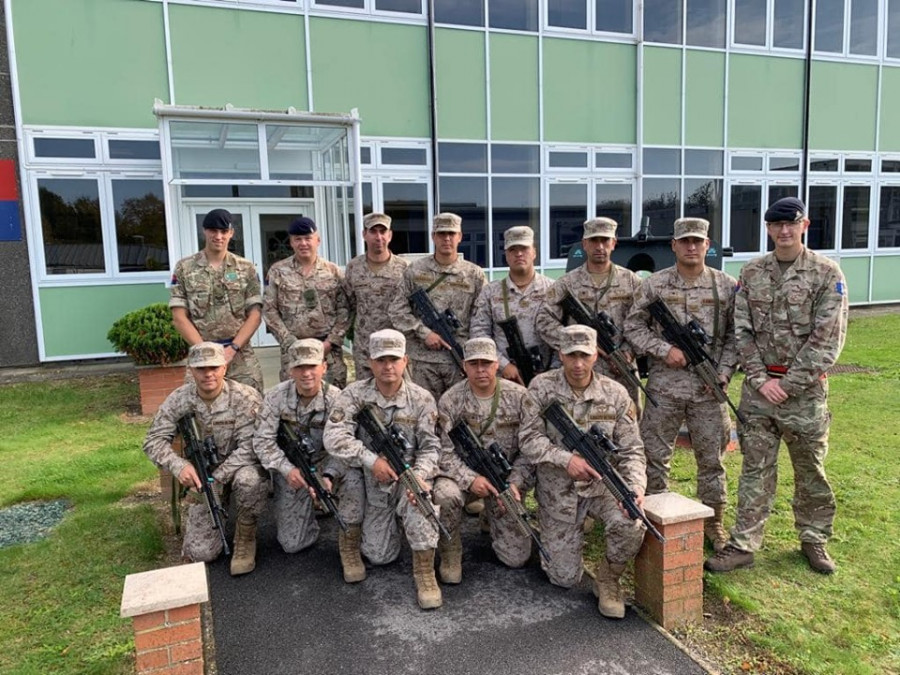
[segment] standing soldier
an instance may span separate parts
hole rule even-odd
[[[612,262],[611,256],[617,242],[616,236],[617,222],[609,218],[601,217],[585,221],[582,243],[586,256],[584,264],[556,281],[547,292],[544,303],[538,314],[537,327],[540,337],[555,350],[559,348],[560,330],[570,319],[564,316],[560,304],[567,293],[576,298],[594,315],[602,311],[608,314],[617,328],[622,329],[626,317],[631,308],[640,280],[635,273]],[[608,363],[601,353],[595,364],[595,371],[612,378],[627,388],[640,413],[640,392],[637,386],[629,382]],[[621,349],[624,358],[632,363],[634,357],[629,346],[625,343]]]
[[[558,402],[584,432],[596,423],[620,450],[612,457],[612,463],[635,494],[637,504],[642,505],[646,478],[646,465],[637,423],[636,406],[625,389],[615,381],[594,372],[593,365],[598,356],[596,332],[590,327],[575,325],[561,329],[559,339],[562,367],[540,375],[531,382],[525,402],[524,421],[520,431],[519,446],[526,459],[536,465],[536,495],[542,542],[553,560],[542,558],[541,564],[553,584],[569,589],[581,580],[583,568],[582,555],[584,543],[583,522],[588,514],[605,524],[606,552],[596,567],[594,587],[600,613],[607,618],[624,618],[625,610],[620,578],[628,562],[636,556],[643,540],[644,526],[641,521],[628,518],[599,475],[581,456],[566,450],[556,429],[542,418],[541,413],[551,403]]]
[[[401,550],[400,520],[413,553],[413,570],[418,603],[422,609],[439,608],[442,603],[441,591],[434,574],[434,558],[438,537],[437,526],[424,516],[412,502],[386,458],[372,451],[359,437],[364,435],[355,418],[366,405],[372,405],[385,426],[397,425],[409,443],[408,454],[404,458],[421,484],[428,486],[436,473],[440,451],[440,442],[435,433],[437,413],[433,398],[427,391],[403,378],[403,373],[408,362],[405,337],[396,330],[387,329],[372,333],[369,346],[371,378],[352,382],[338,398],[325,428],[324,444],[329,454],[351,466],[363,468],[366,500],[361,539],[361,551],[373,564],[382,565],[396,560]]]
[[[343,339],[349,327],[349,309],[342,285],[343,275],[338,266],[319,257],[317,252],[321,241],[316,224],[311,218],[301,217],[294,220],[287,229],[294,255],[273,264],[268,273],[265,293],[264,316],[268,328],[275,336],[281,347],[280,381],[289,380],[288,349],[297,338],[315,338],[323,343],[329,370],[329,378],[338,388],[346,385],[347,373],[343,358]]]
[[[322,343],[314,339],[296,340],[288,350],[290,379],[269,390],[265,396],[254,436],[254,452],[264,468],[275,472],[275,515],[278,541],[286,553],[295,553],[313,544],[318,538],[319,530],[313,503],[315,493],[305,481],[300,469],[290,461],[278,443],[280,424],[288,424],[298,437],[307,437],[314,454],[307,459],[316,469],[326,490],[330,492],[336,487],[339,499],[338,514],[348,528],[339,532],[339,548],[345,581],[353,583],[365,580],[366,572],[359,553],[360,534],[365,496],[362,475],[360,469],[347,469],[343,463],[326,455],[322,443],[325,423],[340,393],[338,388],[323,382],[327,367]]]
[[[451,347],[435,332],[426,326],[412,310],[409,298],[414,291],[421,289],[427,293],[438,312],[451,311],[460,324],[454,335],[461,346],[468,338],[471,316],[475,300],[485,283],[484,271],[474,263],[460,259],[457,248],[462,239],[461,218],[454,213],[440,213],[434,217],[432,234],[435,250],[433,255],[415,261],[407,267],[397,294],[390,307],[390,314],[394,327],[405,334],[409,343],[409,356],[413,364],[411,375],[413,382],[429,391],[436,400],[451,386],[464,377],[449,351]]]
[[[722,524],[726,502],[726,475],[723,459],[731,434],[731,423],[726,404],[719,402],[697,374],[690,370],[684,353],[662,337],[660,325],[652,319],[646,306],[658,299],[662,300],[682,326],[694,318],[713,341],[707,350],[718,365],[718,376],[723,388],[727,387],[737,365],[733,318],[735,279],[726,273],[706,266],[705,259],[710,243],[708,236],[709,221],[698,218],[676,219],[671,246],[676,258],[676,265],[655,273],[643,281],[625,327],[626,336],[637,351],[649,355],[648,392],[658,401],[658,406],[647,406],[640,425],[648,463],[647,494],[667,492],[671,461],[677,436],[683,421],[687,426],[697,465],[697,498],[715,511],[714,517],[705,521],[704,534],[717,552],[725,546],[728,537]]]
[[[169,303],[175,328],[191,346],[207,340],[224,345],[228,378],[251,386],[262,392],[263,378],[260,364],[249,342],[261,322],[262,297],[257,272],[251,262],[228,251],[228,245],[234,235],[232,215],[226,209],[214,209],[207,214],[203,221],[205,248],[197,253],[182,259],[177,263],[172,278]]]
[[[748,421],[741,429],[742,469],[738,489],[737,520],[726,548],[705,562],[707,571],[724,572],[753,565],[755,553],[762,545],[764,526],[775,498],[777,457],[781,439],[786,442],[794,473],[793,513],[802,551],[812,569],[823,574],[833,573],[835,565],[824,547],[833,530],[835,499],[824,470],[831,416],[827,408],[827,370],[836,362],[845,342],[848,313],[847,284],[837,263],[806,248],[801,241],[810,224],[804,203],[793,197],[776,201],[765,213],[768,234],[776,247],[773,252],[749,262],[742,268],[735,304],[735,329],[739,354],[746,377],[743,384],[740,409]]]
[[[236,575],[250,573],[255,566],[257,520],[265,507],[268,481],[252,451],[252,435],[261,397],[254,388],[226,379],[226,351],[219,343],[203,342],[191,347],[188,356],[189,381],[170,394],[160,407],[150,426],[142,449],[156,466],[168,470],[183,487],[199,490],[203,487],[193,464],[173,451],[172,442],[178,432],[178,422],[187,415],[194,414],[199,433],[213,438],[221,464],[211,473],[214,479],[213,490],[226,506],[230,495],[234,493],[237,506],[237,519],[230,573]],[[195,562],[212,562],[223,550],[222,536],[214,527],[207,504],[192,500],[188,508],[181,556]]]
[[[363,219],[363,237],[366,247],[365,253],[354,258],[347,265],[343,286],[348,300],[351,313],[355,314],[355,324],[353,338],[353,353],[356,380],[370,378],[368,347],[370,334],[392,326],[389,307],[396,294],[408,262],[392,253],[389,248],[392,237],[391,217],[380,213],[369,213]]]
[[[491,337],[497,345],[499,362],[499,372],[502,377],[524,385],[520,369],[511,360],[509,354],[509,343],[504,331],[498,324],[514,317],[526,349],[539,354],[542,367],[536,370],[535,374],[543,371],[550,362],[550,348],[539,339],[536,326],[537,315],[548,289],[554,283],[549,278],[537,273],[534,267],[536,252],[533,230],[525,225],[507,229],[504,234],[505,259],[509,267],[508,277],[488,283],[479,295],[471,321],[470,332],[472,337]]]

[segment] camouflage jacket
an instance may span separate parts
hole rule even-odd
[[[409,263],[404,258],[391,254],[389,261],[373,270],[369,265],[364,254],[355,257],[347,265],[343,285],[351,312],[355,314],[355,324],[353,342],[353,352],[361,358],[366,359],[369,352],[368,341],[371,334],[379,330],[393,328],[389,307],[397,293],[403,274]]]

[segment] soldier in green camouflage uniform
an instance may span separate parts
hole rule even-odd
[[[263,377],[259,362],[250,344],[251,339],[261,322],[262,299],[258,276],[253,263],[228,251],[227,247],[234,233],[231,214],[223,209],[214,209],[205,216],[203,223],[205,246],[202,251],[182,259],[176,265],[172,277],[169,302],[175,327],[190,345],[211,341],[223,344],[228,365],[227,378],[252,386],[262,393]]]
[[[221,462],[212,474],[215,479],[214,489],[222,498],[226,506],[229,494],[234,493],[237,506],[237,518],[231,569],[232,575],[249,573],[255,566],[256,534],[257,519],[266,506],[267,484],[265,473],[253,453],[252,440],[254,425],[261,400],[260,394],[253,388],[225,378],[226,362],[224,347],[215,343],[203,342],[191,347],[188,358],[188,368],[191,381],[172,392],[161,405],[152,422],[143,446],[144,451],[156,466],[168,470],[182,486],[199,490],[201,486],[197,472],[189,461],[175,453],[171,445],[177,433],[177,422],[186,415],[193,412],[200,434],[213,436]],[[192,494],[184,527],[182,555],[196,562],[210,562],[219,556],[223,548],[219,532],[214,528],[205,500]]]
[[[355,317],[353,340],[353,353],[356,380],[361,380],[372,376],[368,364],[368,344],[370,335],[376,331],[392,327],[389,307],[397,293],[404,272],[408,265],[406,260],[393,254],[388,247],[392,238],[391,217],[380,213],[370,213],[365,216],[363,222],[363,236],[367,252],[352,259],[347,265],[343,285],[349,304],[351,312]]]
[[[519,438],[520,450],[525,459],[536,466],[536,487],[542,543],[552,558],[551,562],[542,558],[541,563],[552,584],[568,588],[578,583],[582,576],[583,522],[587,515],[604,522],[607,552],[597,565],[594,587],[600,613],[609,618],[624,618],[625,609],[620,580],[626,565],[639,551],[645,531],[643,523],[627,517],[596,471],[580,456],[563,447],[557,430],[542,418],[541,411],[556,400],[571,415],[580,429],[585,431],[597,423],[620,450],[612,459],[613,464],[637,496],[636,502],[642,505],[646,481],[646,462],[638,429],[636,406],[623,386],[592,370],[597,354],[596,332],[592,328],[575,325],[561,328],[559,342],[563,367],[540,375],[532,381],[525,400],[524,419]]]
[[[745,265],[741,271],[735,309],[735,328],[740,360],[746,374],[739,408],[749,421],[739,430],[743,462],[738,491],[737,517],[728,546],[704,565],[709,571],[722,572],[753,565],[755,552],[761,548],[765,522],[770,514],[776,491],[778,449],[784,439],[794,471],[793,513],[802,552],[813,570],[828,574],[836,568],[824,545],[831,536],[835,511],[835,497],[825,475],[824,462],[827,453],[830,416],[827,406],[827,370],[836,362],[845,342],[848,313],[847,284],[837,263],[806,248],[801,240],[810,223],[804,203],[793,197],[776,201],[765,214],[768,233],[776,250]]]
[[[349,307],[343,287],[343,274],[338,266],[317,256],[320,239],[315,221],[307,217],[300,217],[290,224],[288,232],[294,255],[270,266],[266,282],[264,312],[266,324],[281,346],[281,381],[289,380],[288,349],[296,339],[315,338],[323,342],[329,370],[327,379],[338,387],[346,386],[347,372],[343,357],[343,341],[350,324]]]
[[[718,373],[721,384],[726,387],[737,367],[733,319],[735,279],[726,273],[706,266],[705,259],[709,246],[708,221],[698,218],[683,218],[675,221],[672,248],[676,258],[676,265],[655,273],[643,281],[624,327],[627,338],[638,353],[647,354],[649,361],[648,390],[659,406],[647,405],[640,426],[647,458],[648,495],[668,491],[668,478],[677,435],[683,422],[687,425],[697,466],[697,498],[713,509],[715,515],[705,522],[705,535],[717,552],[728,543],[723,521],[727,499],[725,470],[723,459],[731,434],[731,420],[725,403],[718,402],[697,374],[688,368],[686,358],[679,348],[667,342],[662,336],[660,327],[646,308],[652,302],[661,298],[681,325],[694,318],[713,341],[707,350],[718,365]]]

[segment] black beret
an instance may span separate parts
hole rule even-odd
[[[232,216],[229,211],[222,209],[214,209],[207,214],[203,221],[203,229],[227,230],[231,229],[233,221]]]
[[[317,232],[317,226],[313,219],[307,217],[301,216],[290,223],[288,230],[289,235],[308,235]]]
[[[764,220],[769,223],[786,221],[793,222],[802,219],[806,214],[806,207],[800,199],[793,197],[787,197],[778,200],[771,205],[765,213]]]

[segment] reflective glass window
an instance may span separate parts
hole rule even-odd
[[[805,19],[805,10],[806,0],[774,0],[773,37],[773,46],[777,48],[792,49],[804,49]]]
[[[838,172],[838,158],[832,158],[830,159],[812,159],[810,162],[810,172]]]
[[[518,177],[496,177],[492,179],[492,192],[491,211],[494,242],[493,251],[493,267],[506,267],[503,242],[503,233],[512,226],[530,226],[535,232],[538,239],[540,228],[540,179],[536,177],[532,178]]]
[[[49,138],[43,137],[34,137],[34,152],[36,157],[67,158],[77,158],[94,159],[96,155],[94,139]]]
[[[161,160],[159,141],[154,141],[110,139],[108,145],[110,159],[119,160]]]
[[[484,26],[484,0],[434,0],[434,6],[435,22],[440,23],[474,26]]]
[[[633,155],[629,152],[615,153],[617,152],[597,152],[595,156],[595,167],[598,169],[631,169],[633,166]]]
[[[170,125],[171,146],[173,153],[173,170],[176,178],[189,178],[206,179],[229,178],[260,179],[259,139],[256,124],[240,124],[216,122],[194,122],[172,121]],[[274,165],[272,152],[274,148],[270,147],[270,165]],[[296,164],[290,163],[290,171],[296,171]],[[291,153],[297,158],[303,153]]]
[[[427,165],[427,152],[425,148],[401,148],[383,147],[381,150],[381,158],[382,164],[393,165],[410,165],[423,166]]]
[[[540,149],[537,145],[491,144],[491,173],[516,173],[535,174],[540,173]]]
[[[799,194],[799,186],[793,185],[770,185],[768,193],[769,197],[766,204],[770,205],[783,198],[788,197],[797,197]],[[770,236],[766,235],[765,238],[766,246],[766,250],[770,251],[774,250],[774,244]]]
[[[365,0],[314,0],[314,4],[317,6],[328,6],[343,7],[359,9],[364,9],[365,4]]]
[[[881,171],[884,173],[889,173],[900,172],[900,160],[882,160],[881,165]]]
[[[555,151],[549,153],[549,168],[587,168],[588,164],[588,152],[575,152]]]
[[[900,247],[900,186],[881,186],[879,216],[878,247]]]
[[[684,180],[684,216],[704,218],[710,222],[709,238],[721,243],[723,216],[723,179],[698,179],[694,178]]]
[[[875,56],[877,52],[877,42],[878,4],[877,0],[852,0],[850,15],[850,41],[849,50],[851,54]]]
[[[421,0],[375,0],[375,9],[379,11],[386,11],[418,14],[422,14],[422,5]]]
[[[819,250],[824,249],[833,249],[835,245],[835,237],[837,213],[837,186],[813,186],[809,187],[808,214],[810,225],[807,231],[807,244],[810,248]]]
[[[643,183],[643,193],[642,218],[649,218],[649,225],[651,233],[658,236],[672,235],[674,221],[680,216],[681,206],[681,187],[680,180],[675,178],[644,178]]]
[[[554,27],[580,29],[587,29],[587,5],[585,0],[547,0],[547,5],[548,25]]]
[[[844,0],[816,0],[814,50],[821,52],[832,52],[839,53],[843,51]]]
[[[488,220],[487,207],[487,177],[440,177],[440,211],[457,213],[462,219],[463,236],[459,248],[466,260],[473,262],[483,267],[487,267],[487,224]]]
[[[103,241],[98,182],[94,179],[39,179],[38,192],[46,269],[47,274],[105,273],[106,269]]]
[[[729,221],[730,225],[730,244],[735,252],[758,252],[760,248],[760,233],[763,214],[761,210],[762,187],[758,185],[731,185],[731,192]]]
[[[633,195],[633,186],[629,183],[603,183],[596,185],[595,194],[596,199],[595,208],[595,217],[606,217],[614,219],[618,224],[617,236],[621,238],[630,235],[632,231]]]
[[[595,0],[595,26],[597,31],[633,34],[633,0]]]
[[[762,171],[763,167],[763,157],[759,156],[734,156],[731,160],[731,169],[734,171]]]
[[[872,171],[872,160],[868,159],[864,159],[846,158],[844,164],[844,168],[846,172],[868,173]]]
[[[776,171],[800,172],[800,159],[797,157],[789,157],[771,156],[769,159],[769,171]]]
[[[360,146],[360,163],[363,165],[371,165],[372,161],[372,148],[368,146]]]
[[[679,149],[667,148],[645,148],[643,151],[643,173],[646,175],[679,175],[681,172],[681,152]]]
[[[394,253],[426,253],[429,249],[428,186],[424,183],[400,182],[396,183],[384,182],[382,186],[384,212],[390,215],[392,219],[391,228],[393,232],[391,244],[391,248]],[[371,187],[367,199],[371,202]],[[364,202],[368,195],[364,192]]]
[[[900,0],[888,0],[887,7],[887,34],[886,38],[887,48],[887,56],[891,58],[900,58]]]
[[[550,246],[549,257],[558,259],[567,257],[572,246],[581,241],[583,233],[583,224],[587,217],[588,208],[587,203],[587,184],[563,184],[551,183],[548,187],[548,203]]]
[[[843,199],[842,240],[841,244],[843,249],[854,248],[867,248],[869,244],[870,197],[871,191],[870,186],[845,186]]]
[[[724,155],[723,151],[717,150],[693,150],[689,149],[685,151],[685,175],[718,176],[723,174],[724,162]]]
[[[169,266],[164,203],[164,193],[162,180],[112,180],[119,273],[168,270]]]
[[[527,31],[538,31],[538,0],[489,0],[489,25],[493,28]]]
[[[245,239],[243,229],[243,214],[232,211],[232,221],[234,233],[228,245],[228,250],[233,253],[245,258]],[[197,235],[198,247],[203,248],[205,244],[204,230],[202,226],[203,220],[206,216],[206,212],[196,213],[195,224]]]
[[[443,173],[487,173],[487,145],[479,143],[440,143],[438,152],[439,156],[439,171]]]
[[[682,5],[681,1],[665,0],[645,0],[644,19],[644,41],[651,42],[677,44],[682,44]]]
[[[738,44],[760,46],[766,46],[766,3],[758,0],[734,0],[734,42]]]
[[[686,41],[687,45],[721,48],[725,47],[726,15],[726,0],[687,0],[686,21]]]

